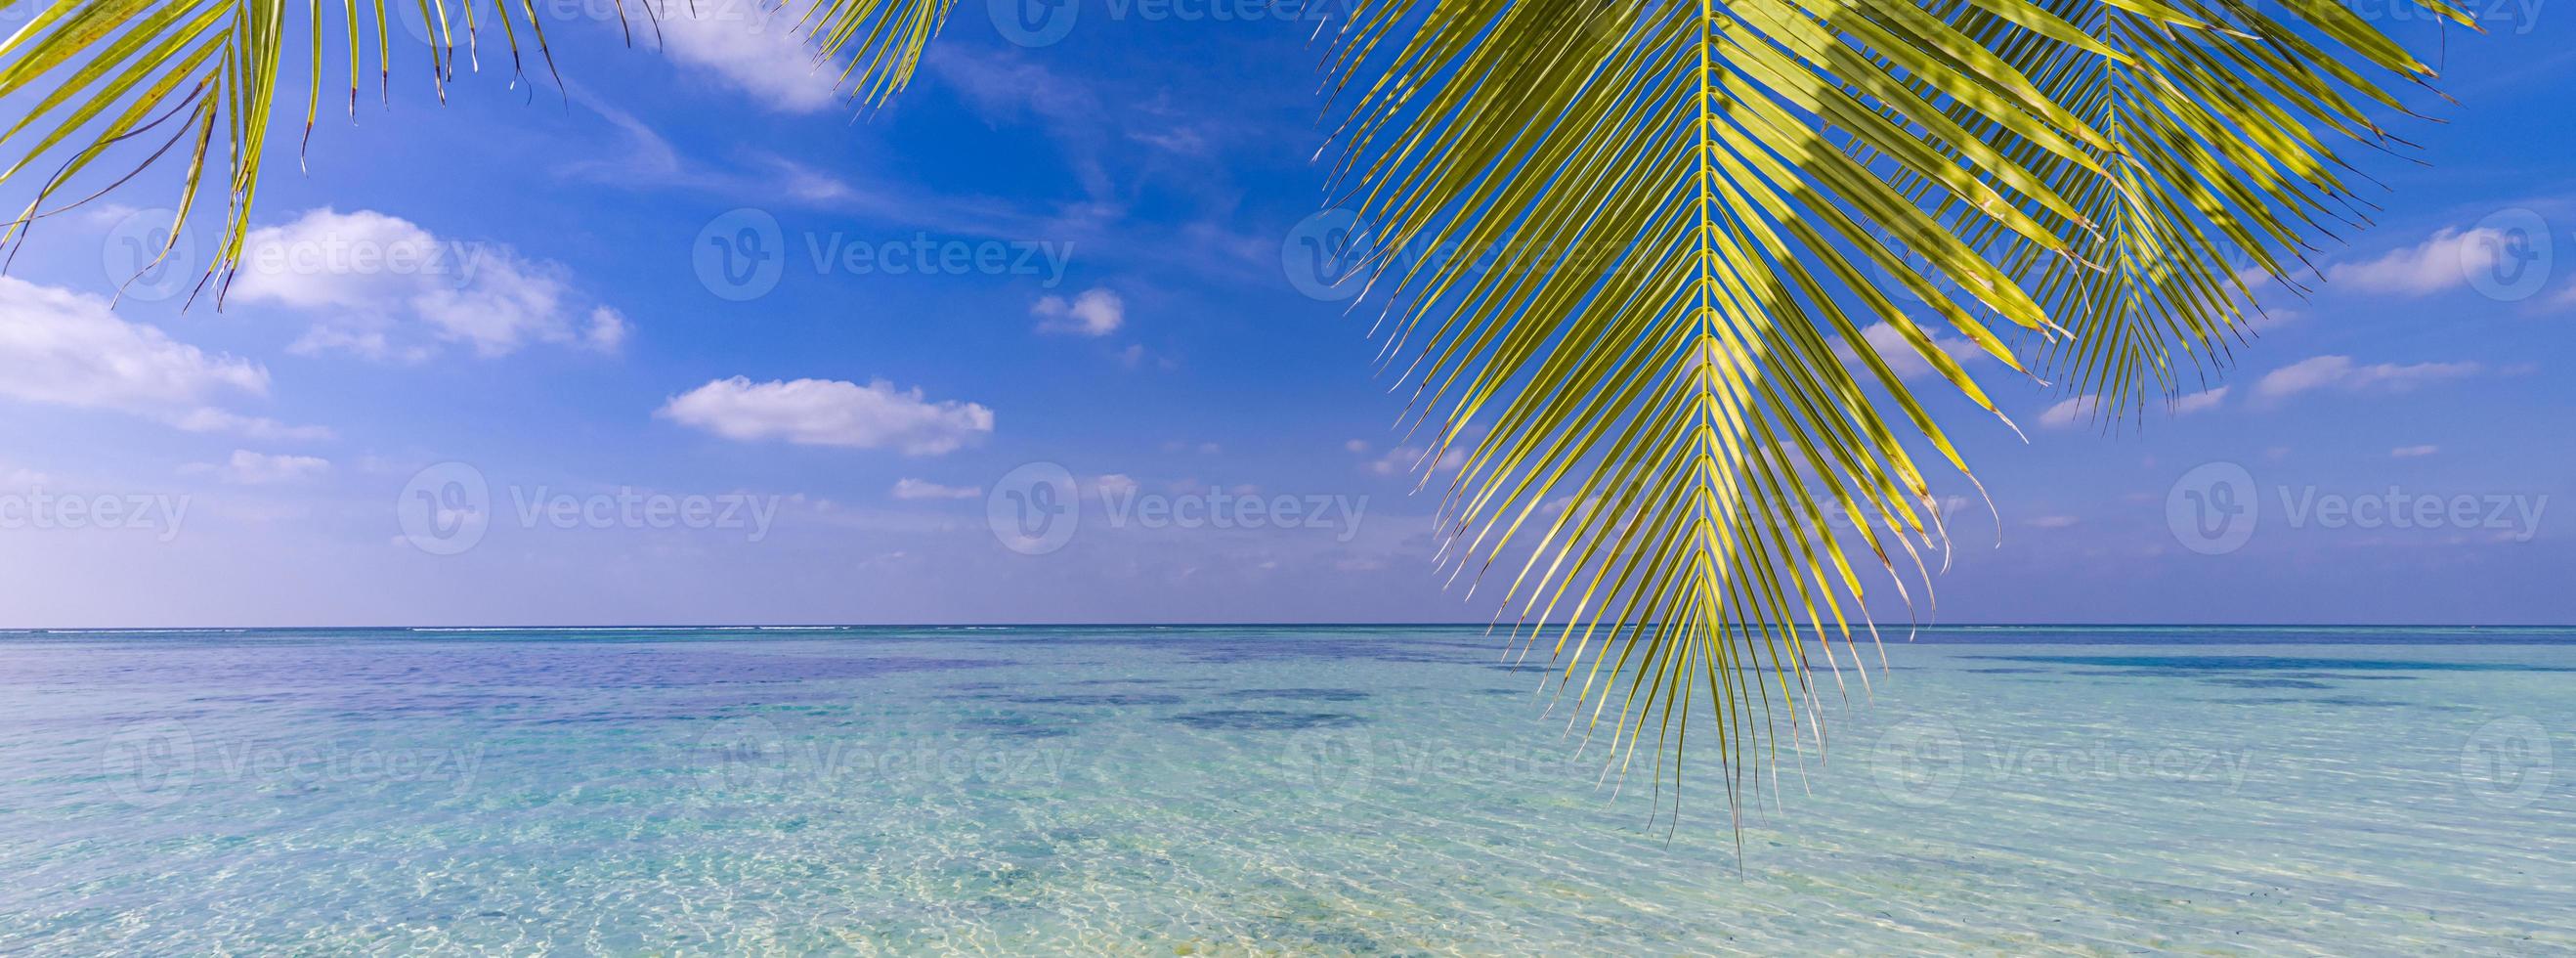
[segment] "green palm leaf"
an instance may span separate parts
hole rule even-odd
[[[1572,689],[1623,771],[1648,735],[1659,744],[1655,780],[1679,783],[1681,765],[1663,763],[1698,714],[1724,760],[1730,796],[1772,756],[1774,729],[1821,737],[1814,670],[1857,667],[1866,589],[1845,549],[1864,548],[1885,571],[1942,547],[1941,516],[1904,433],[1963,470],[1958,454],[1904,382],[1871,350],[1847,367],[1836,343],[1861,343],[1865,322],[1889,325],[1957,390],[1992,411],[1984,392],[1871,277],[1893,276],[1939,320],[2009,364],[2013,357],[1982,316],[2044,331],[2045,313],[2010,277],[1890,182],[1908,172],[2035,247],[2062,242],[2023,205],[2072,221],[2082,215],[2045,184],[1951,119],[1955,104],[2076,166],[2097,166],[2103,137],[2044,97],[2028,78],[1949,25],[1901,3],[1802,6],[1785,0],[1647,7],[1562,1],[1449,0],[1424,8],[1392,0],[1369,8],[1346,31],[1338,75],[1348,86],[1372,67],[1380,77],[1354,98],[1341,168],[1378,233],[1378,271],[1400,313],[1391,340],[1413,350],[1404,376],[1423,414],[1440,418],[1440,444],[1472,447],[1448,490],[1462,562],[1483,575],[1515,539],[1533,539],[1510,572],[1510,606],[1564,664],[1559,687]],[[1874,57],[1894,58],[1952,97],[1919,97]],[[1910,252],[1953,285],[1946,291],[1902,265]],[[1472,270],[1452,249],[1507,265]]]
[[[1438,422],[1437,462],[1452,445],[1467,450],[1445,493],[1458,564],[1480,579],[1502,564],[1517,630],[1555,656],[1587,737],[1604,732],[1621,775],[1649,736],[1657,747],[1654,781],[1680,786],[1685,729],[1712,734],[1732,799],[1776,757],[1778,731],[1823,745],[1819,675],[1861,665],[1855,634],[1874,638],[1862,574],[1845,550],[1864,549],[1902,594],[1897,551],[1915,576],[1948,539],[1912,446],[1966,467],[1908,386],[1864,343],[1863,324],[1882,322],[1959,393],[1992,412],[1992,402],[1920,323],[1939,322],[2019,370],[1990,319],[2044,344],[2039,353],[2095,381],[2159,368],[2150,321],[2201,331],[2233,326],[2210,288],[2219,259],[2208,236],[2282,239],[2305,191],[2340,196],[2325,153],[2296,154],[2223,63],[2266,63],[2276,97],[2328,125],[2377,132],[2324,82],[2351,73],[2244,10],[2235,36],[2152,0],[1950,1],[1933,10],[1894,0],[1603,5],[1565,0],[1383,0],[1345,28],[1334,74],[1350,107],[1337,174],[1376,231],[1371,274],[1395,313],[1390,340],[1420,415]],[[2327,9],[2309,20],[2383,65],[2417,65],[2366,27]],[[2109,75],[2162,96],[2159,121],[2135,120],[2077,77]],[[2192,24],[2191,55],[2099,27],[2110,16],[2132,25]],[[2237,185],[2250,176],[2276,203],[2258,204]],[[2263,121],[2240,145],[2224,127]]]
[[[1967,231],[1971,243],[1997,242],[1998,254],[2075,336],[2042,344],[2034,357],[2071,392],[2095,396],[2097,413],[2119,418],[2208,377],[2249,330],[2253,283],[2266,280],[2300,291],[2299,271],[2315,272],[2304,251],[2369,223],[2369,204],[2347,185],[2352,163],[2334,148],[2338,141],[2383,148],[2395,140],[2362,109],[2363,102],[2403,113],[2405,104],[2369,77],[2373,73],[2421,81],[2434,71],[2338,4],[2286,3],[2286,21],[2239,0],[2173,0],[2171,5],[2042,0],[2039,6],[2078,26],[2120,58],[2095,56],[1998,17],[1980,5],[1951,0],[1938,12],[1975,36],[2118,145],[2126,159],[2096,153],[2111,176],[2068,162],[1989,124],[1979,128],[2101,226],[2101,240],[2085,248],[2093,269],[1981,224]],[[2473,28],[2470,18],[2441,0],[2422,0],[2423,8]]]
[[[423,29],[434,86],[442,99],[462,60],[471,70],[483,32],[496,26],[517,75],[526,71],[522,43],[552,72],[544,24],[532,0],[417,0],[409,4],[343,0],[336,11],[316,0],[302,11],[301,31],[290,28],[287,0],[0,0],[0,9],[36,8],[26,24],[0,44],[0,99],[30,100],[24,116],[0,140],[18,158],[0,173],[0,184],[41,176],[32,203],[0,232],[0,247],[21,239],[36,223],[106,191],[75,191],[73,182],[112,152],[129,161],[110,165],[109,188],[126,183],[160,159],[184,158],[172,245],[195,208],[213,156],[222,149],[223,221],[208,279],[238,268],[266,156],[290,48],[308,58],[302,135],[308,142],[319,115],[331,41],[345,42],[350,112],[354,116],[371,54],[377,83],[389,99],[395,35],[408,15]],[[793,24],[815,42],[820,61],[848,60],[837,79],[854,98],[874,105],[902,90],[949,7],[945,0],[830,0],[805,7]],[[672,13],[666,2],[634,0],[636,16],[653,24]],[[623,24],[629,0],[612,0]]]

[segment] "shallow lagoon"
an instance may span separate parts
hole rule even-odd
[[[1600,742],[1581,754],[1539,689],[1543,671],[1502,664],[1503,643],[1473,628],[1028,628],[988,629],[0,633],[0,951],[602,952],[1612,953],[1988,951],[2567,952],[2576,940],[2576,633],[2542,630],[1950,629],[1886,645],[1890,666],[1827,711],[1828,750],[1747,785],[1740,840],[1720,778],[1694,770],[1678,798],[1639,773],[1605,786]]]

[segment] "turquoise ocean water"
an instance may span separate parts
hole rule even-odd
[[[2124,953],[2536,954],[2576,952],[2576,630],[1968,627],[1886,644],[1890,667],[1825,710],[1826,746],[1745,793],[1740,835],[1718,776],[1693,769],[1678,796],[1637,772],[1606,784],[1600,743],[1580,753],[1539,689],[1544,670],[1500,663],[1501,641],[1472,628],[1032,627],[931,629],[0,633],[0,953],[926,953],[1245,954]]]

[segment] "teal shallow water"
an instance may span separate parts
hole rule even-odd
[[[1440,954],[2047,952],[2569,953],[2576,938],[2576,632],[2472,630],[1950,629],[1886,649],[1892,666],[1825,714],[1829,748],[1747,795],[1740,845],[1717,777],[1693,772],[1677,802],[1636,773],[1615,793],[1538,696],[1539,672],[1498,667],[1499,640],[1451,628],[1029,628],[982,630],[0,633],[0,953],[277,951],[482,953],[961,952]]]

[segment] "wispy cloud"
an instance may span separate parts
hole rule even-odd
[[[309,481],[329,473],[332,467],[328,460],[310,456],[260,453],[248,450],[235,450],[226,462],[192,464],[182,468],[182,474],[215,476],[226,482],[245,485],[271,485]]]
[[[982,494],[982,490],[975,487],[949,486],[926,480],[911,478],[899,479],[892,489],[890,494],[898,500],[950,500],[974,498]]]
[[[1932,375],[1936,370],[1918,348],[1900,331],[1888,323],[1882,322],[1863,328],[1862,339],[1901,379],[1914,379]],[[1934,349],[1963,365],[1992,357],[1982,348],[1963,338],[1942,336],[1935,330],[1925,329],[1923,334]],[[1836,343],[1837,352],[1848,361],[1857,360],[1857,355],[1847,343]]]
[[[755,383],[743,376],[714,381],[670,400],[655,415],[736,441],[781,440],[798,445],[896,449],[908,455],[940,455],[980,440],[994,429],[992,410],[972,402],[927,400],[920,389],[900,390],[882,379],[863,386],[847,381],[808,379]]]
[[[626,335],[623,316],[578,308],[568,269],[553,262],[524,258],[500,244],[444,240],[408,220],[373,211],[342,213],[323,207],[286,224],[254,230],[247,238],[245,260],[231,293],[243,303],[279,305],[311,316],[315,323],[290,350],[305,354],[344,351],[375,359],[422,361],[438,354],[444,345],[461,344],[486,357],[507,355],[534,341],[613,349]]]
[[[2181,396],[2174,402],[2172,411],[2176,416],[2189,415],[2216,409],[2221,406],[2231,387],[2222,386],[2202,392]]]
[[[662,50],[671,59],[710,75],[767,108],[785,113],[814,113],[833,107],[844,99],[836,88],[839,69],[823,70],[799,28],[813,4],[797,0],[775,5],[738,0],[670,4],[663,6],[659,26]]]
[[[2266,398],[2277,399],[2320,389],[2401,392],[2428,384],[2475,375],[2483,368],[2476,362],[2431,362],[2411,364],[2359,364],[2346,355],[2327,355],[2310,358],[2267,373],[2256,384],[2256,394]]]
[[[2095,419],[2099,406],[2099,398],[2090,394],[2068,398],[2053,405],[2038,417],[2038,424],[2044,428],[2061,429],[2077,427]]]
[[[2426,444],[2393,448],[2389,454],[2394,458],[2420,458],[2435,455],[2439,450],[2439,446]]]
[[[1098,337],[1116,332],[1124,324],[1125,302],[1116,292],[1103,288],[1092,288],[1068,300],[1060,296],[1046,296],[1034,303],[1030,312],[1041,320],[1036,329],[1041,332]]]
[[[0,370],[0,396],[47,405],[115,411],[157,421],[186,431],[230,434],[269,439],[322,439],[331,435],[325,428],[292,426],[220,408],[219,401],[242,397],[265,397],[271,384],[268,371],[258,363],[205,351],[175,340],[156,327],[126,322],[114,314],[103,299],[0,275]]]
[[[2328,273],[2329,280],[2341,288],[2385,295],[2424,296],[2463,286],[2474,273],[2495,269],[2510,248],[2510,237],[2501,230],[2480,227],[2466,230],[2444,228],[2419,245],[2394,250],[2376,259],[2333,266]]]

